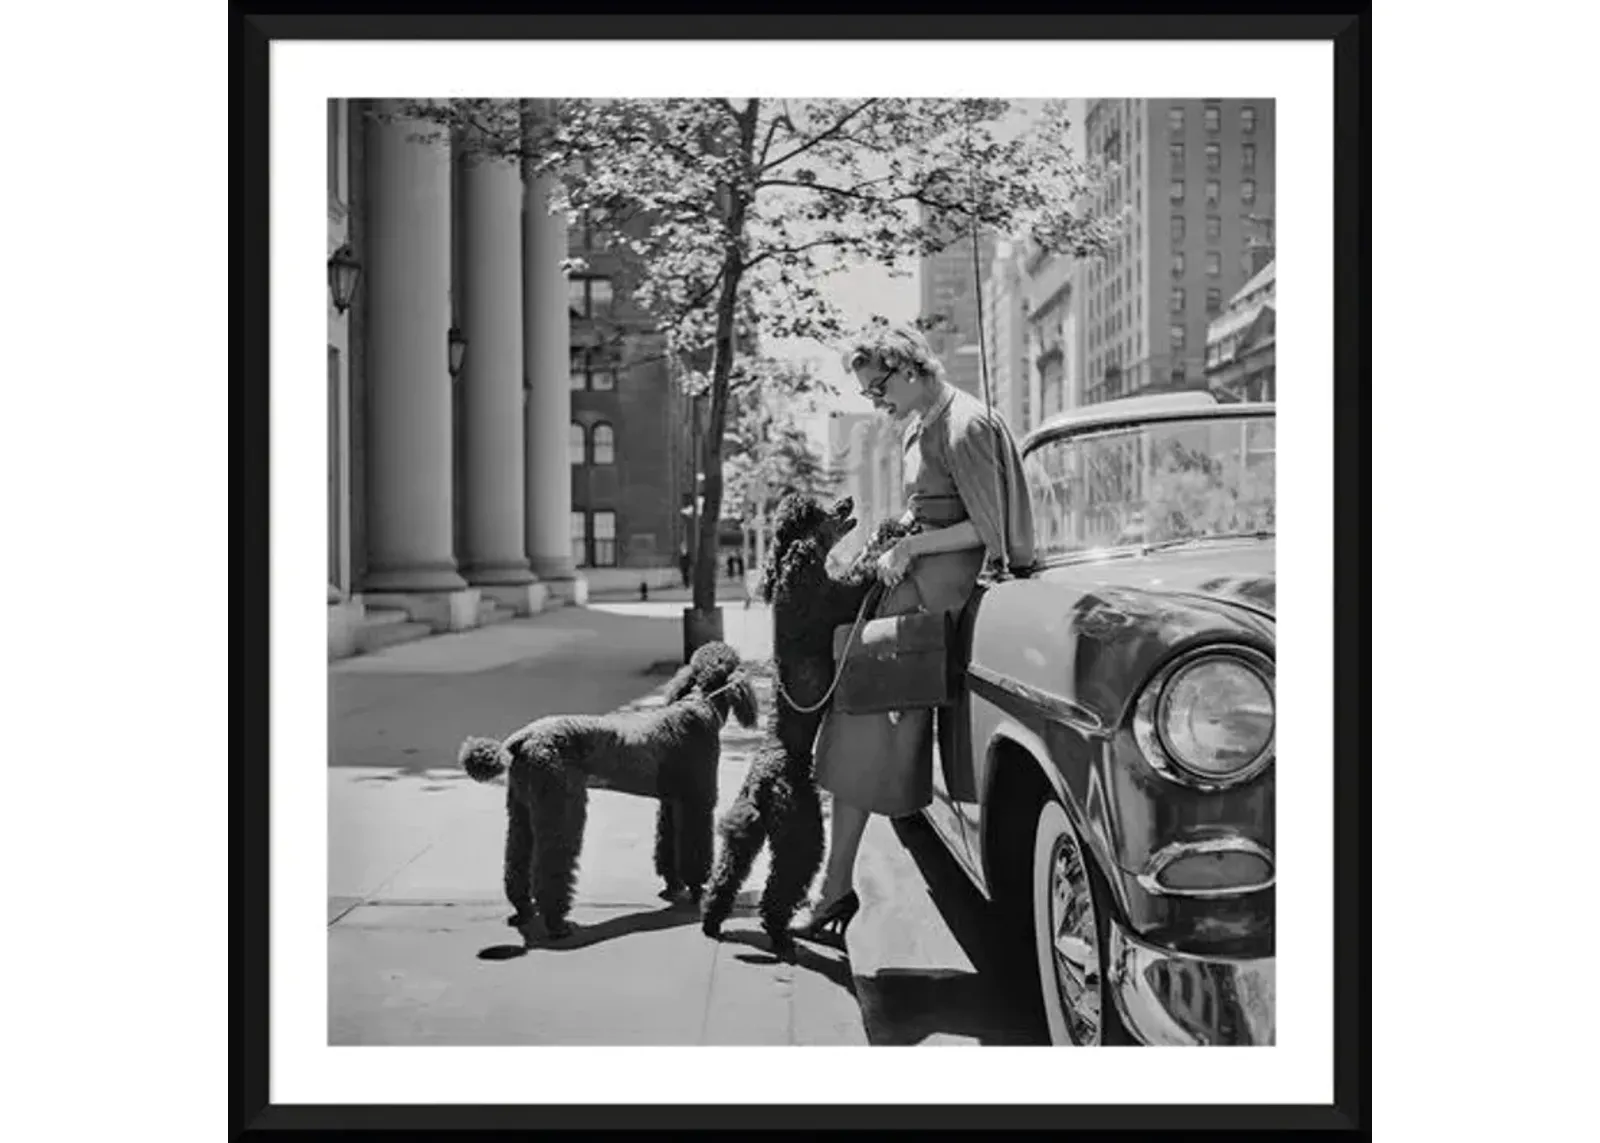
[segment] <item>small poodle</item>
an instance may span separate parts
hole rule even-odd
[[[487,782],[508,774],[504,891],[515,912],[508,922],[521,928],[532,919],[535,904],[549,936],[567,936],[591,786],[659,800],[655,862],[671,896],[685,889],[697,900],[711,865],[721,729],[731,712],[747,728],[758,721],[757,699],[735,651],[725,643],[712,642],[700,647],[669,683],[662,709],[595,716],[548,716],[532,722],[503,741],[471,736],[462,743],[458,762],[475,781]]]
[[[702,912],[702,931],[716,939],[764,843],[771,846],[771,864],[759,908],[762,926],[779,958],[792,959],[796,949],[788,927],[822,861],[824,836],[819,796],[812,770],[812,747],[823,712],[798,709],[816,705],[827,692],[834,674],[833,635],[836,626],[852,623],[875,577],[876,554],[870,544],[841,579],[828,575],[827,553],[855,527],[852,498],[845,496],[826,509],[809,497],[790,494],[778,507],[772,551],[760,591],[773,608],[774,654],[778,685],[765,741],[750,766],[737,798],[718,822],[719,851]]]

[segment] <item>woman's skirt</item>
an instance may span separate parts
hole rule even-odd
[[[846,714],[831,705],[823,716],[814,745],[815,773],[818,786],[840,801],[870,812],[898,817],[917,812],[931,804],[935,709],[911,709],[897,713]],[[914,564],[910,574],[886,594],[876,613],[879,618],[922,610],[958,611],[969,597],[983,563],[982,549],[925,556]]]

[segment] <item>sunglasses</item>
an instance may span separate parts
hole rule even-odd
[[[886,390],[889,380],[898,372],[898,368],[891,368],[876,380],[861,388],[862,395],[873,399],[882,397]]]

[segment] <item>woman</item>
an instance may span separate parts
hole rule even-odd
[[[845,351],[845,363],[874,407],[906,423],[903,441],[904,522],[917,529],[879,557],[878,570],[888,588],[875,614],[885,616],[918,611],[959,612],[969,600],[986,562],[998,563],[1003,543],[1008,541],[1011,569],[1027,568],[1034,560],[1033,523],[1019,451],[1003,420],[976,398],[949,385],[927,340],[913,327],[875,330]],[[932,802],[933,711],[924,709],[889,714],[847,715],[830,706],[819,729],[814,752],[817,784],[832,795],[830,852],[819,897],[794,930],[800,937],[842,936],[860,904],[853,887],[853,870],[862,834],[872,812],[898,817],[919,812]]]

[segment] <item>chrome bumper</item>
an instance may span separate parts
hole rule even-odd
[[[1272,1045],[1275,1041],[1275,958],[1233,959],[1181,953],[1144,943],[1113,922],[1110,943],[1112,988],[1124,1025],[1138,1040],[1151,1045]]]

